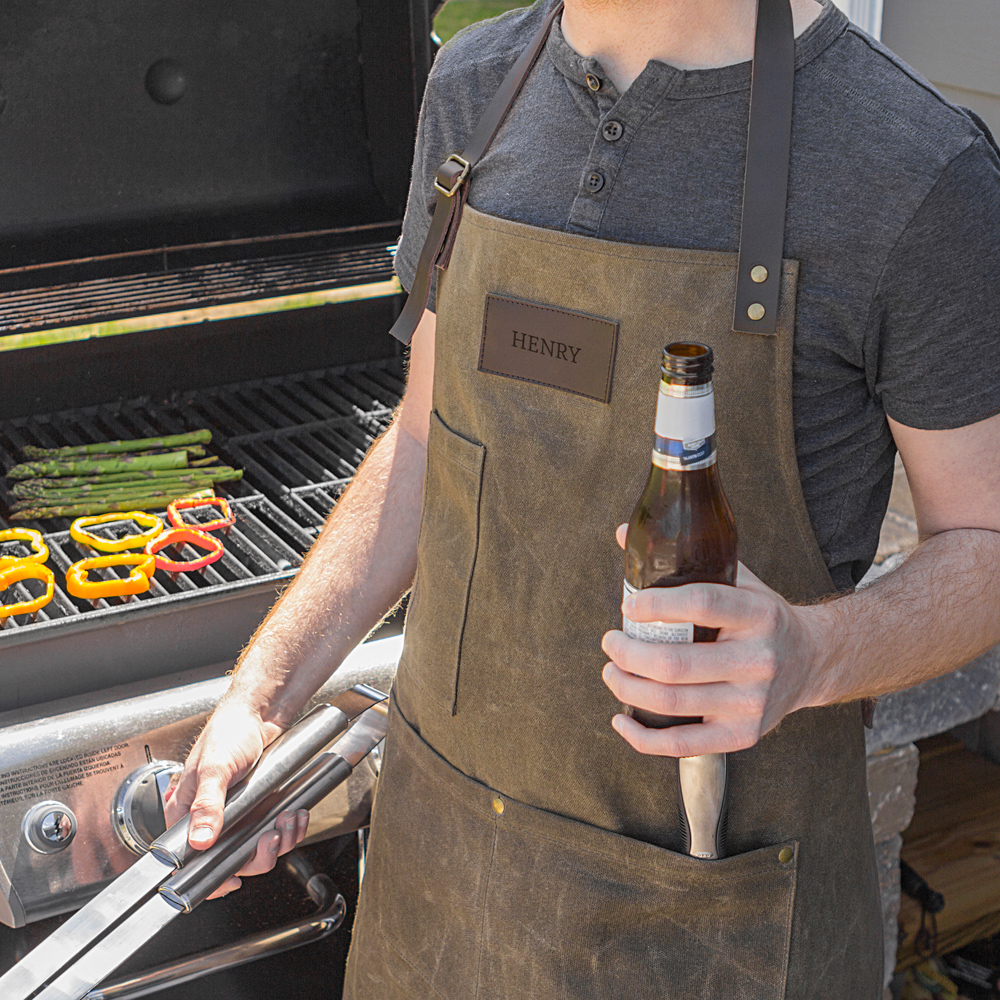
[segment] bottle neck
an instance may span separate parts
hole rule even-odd
[[[715,416],[713,386],[711,381],[696,385],[683,385],[660,380],[655,426],[655,436],[652,458],[653,465],[675,471],[691,471],[707,468],[716,462]]]

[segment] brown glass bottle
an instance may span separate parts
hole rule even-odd
[[[664,347],[650,475],[629,522],[625,550],[625,592],[652,587],[672,587],[699,581],[735,585],[737,569],[737,537],[733,513],[724,494],[716,462],[712,349],[704,344],[677,342]],[[718,629],[691,624],[639,623],[624,621],[626,634],[654,642],[709,642],[717,639]],[[667,717],[627,706],[626,712],[650,729],[702,721],[698,718]]]

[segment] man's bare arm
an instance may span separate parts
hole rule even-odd
[[[815,609],[827,631],[840,637],[819,667],[817,702],[826,703],[882,694],[920,683],[963,665],[999,641],[1000,572],[1000,415],[950,432],[917,430],[889,421],[907,473],[920,535],[920,545],[900,567],[859,592]]]
[[[678,756],[737,750],[750,746],[791,711],[878,695],[908,687],[955,669],[1000,641],[1000,572],[1000,415],[967,427],[942,431],[920,430],[890,423],[908,474],[922,542],[900,568],[857,593],[815,606],[791,606],[742,567],[737,589],[704,584],[643,591],[629,598],[628,617],[639,620],[693,621],[722,628],[717,644],[663,646],[638,642],[617,631],[606,633],[603,646],[612,661],[604,669],[605,682],[622,701],[670,716],[704,716],[704,724],[649,731],[624,716],[615,716],[614,727],[640,752]]]
[[[294,580],[243,652],[231,686],[191,751],[182,776],[167,805],[169,823],[191,810],[191,844],[201,849],[213,844],[219,833],[226,790],[253,765],[266,745],[279,735],[354,646],[368,634],[409,589],[414,575],[432,393],[435,316],[426,311],[413,339],[406,392],[391,426],[372,448],[347,491],[339,501]],[[304,834],[307,816],[280,818],[277,834],[261,838],[257,857],[242,874],[269,870],[278,854],[290,849]]]
[[[332,671],[402,598],[412,583],[416,566],[416,544],[421,506],[429,422],[432,366],[428,369],[426,347],[433,349],[434,314],[427,312],[414,336],[414,346],[405,398],[389,429],[371,449],[347,491],[338,503],[290,587],[259,628],[241,658],[228,699],[240,698],[266,722],[285,728]]]

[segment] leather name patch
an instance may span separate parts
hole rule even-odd
[[[478,370],[548,386],[607,403],[610,398],[618,329],[616,323],[575,312],[487,294],[481,347]]]

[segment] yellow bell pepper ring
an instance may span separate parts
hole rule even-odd
[[[4,625],[8,617],[24,614],[34,614],[53,599],[55,586],[53,573],[49,568],[36,561],[28,559],[20,561],[11,567],[0,569],[0,594],[13,585],[28,579],[42,580],[46,587],[44,594],[37,598],[10,604],[0,604],[0,628]]]
[[[14,527],[0,531],[0,543],[18,541],[26,543],[32,550],[31,555],[18,557],[0,555],[0,571],[11,567],[22,562],[31,562],[39,564],[46,562],[49,555],[49,551],[40,532],[32,529]]]
[[[120,553],[111,555],[88,558],[72,564],[66,573],[66,589],[72,596],[93,601],[101,598],[139,594],[147,592],[150,586],[150,578],[155,570],[155,557],[141,553]],[[119,566],[133,566],[128,577],[97,580],[87,578],[90,571]]]
[[[71,537],[78,543],[101,551],[116,553],[131,549],[142,548],[163,531],[163,524],[157,515],[141,511],[133,511],[126,513],[115,512],[77,518],[72,522],[70,530]],[[138,534],[128,535],[119,539],[110,539],[99,536],[87,530],[91,527],[114,522],[125,522],[131,520],[145,529]]]

